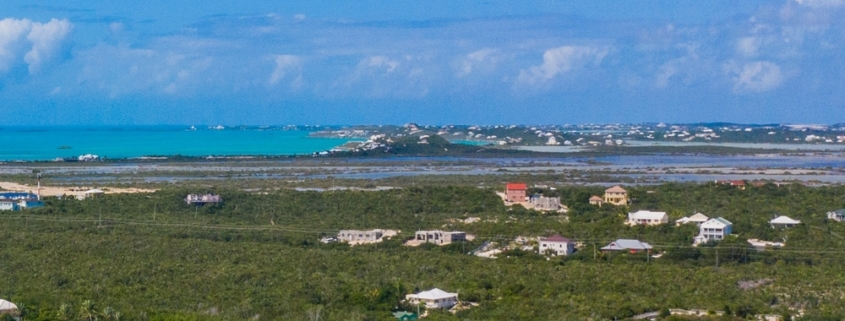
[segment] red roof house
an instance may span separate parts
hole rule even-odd
[[[507,183],[505,192],[506,196],[506,202],[525,202],[527,193],[527,185],[523,183]]]

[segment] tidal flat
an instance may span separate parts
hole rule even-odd
[[[720,180],[759,180],[777,182],[797,182],[811,185],[840,184],[845,182],[845,163],[841,152],[817,152],[813,153],[764,153],[747,155],[665,154],[643,155],[623,155],[592,157],[526,157],[504,158],[428,157],[341,158],[321,157],[289,159],[235,159],[180,161],[154,160],[134,162],[38,163],[0,163],[0,181],[35,184],[34,172],[41,172],[43,184],[62,186],[134,187],[155,188],[174,184],[209,185],[234,184],[249,189],[362,187],[383,186],[403,187],[420,184],[447,185],[476,185],[495,184],[510,180],[528,180],[542,184],[607,185],[623,183],[631,185],[673,182],[704,182]]]

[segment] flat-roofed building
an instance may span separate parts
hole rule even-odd
[[[195,204],[199,205],[212,203],[217,204],[222,202],[220,195],[214,194],[205,194],[201,195],[197,194],[190,194],[186,196],[185,201],[188,204]]]
[[[466,232],[454,231],[428,230],[430,231],[417,231],[415,234],[415,241],[425,243],[432,243],[440,245],[444,245],[459,241],[466,241]]]
[[[379,241],[383,236],[383,231],[378,229],[372,230],[342,230],[338,233],[337,240],[344,242],[361,242],[359,243],[375,242]]]
[[[529,199],[529,203],[533,206],[534,209],[542,211],[558,211],[564,208],[560,202],[560,197],[547,197],[540,195],[542,196],[534,196]]]

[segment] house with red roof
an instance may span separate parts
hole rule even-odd
[[[508,202],[519,203],[526,202],[527,190],[527,185],[524,183],[507,183],[505,193],[505,200]]]
[[[565,256],[573,253],[575,246],[574,242],[560,235],[556,235],[546,238],[539,238],[539,246],[538,250],[540,254],[549,254],[554,256],[559,255],[563,255]]]

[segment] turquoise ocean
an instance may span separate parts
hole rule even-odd
[[[280,128],[230,127],[220,130],[197,126],[196,130],[191,130],[189,126],[84,126],[62,127],[32,127],[10,126],[0,128],[0,161],[30,161],[72,157],[87,154],[92,154],[107,158],[131,158],[147,156],[165,156],[182,155],[186,156],[285,155],[307,154],[328,150],[346,143],[348,139],[308,137],[311,131],[305,130],[284,130]]]

